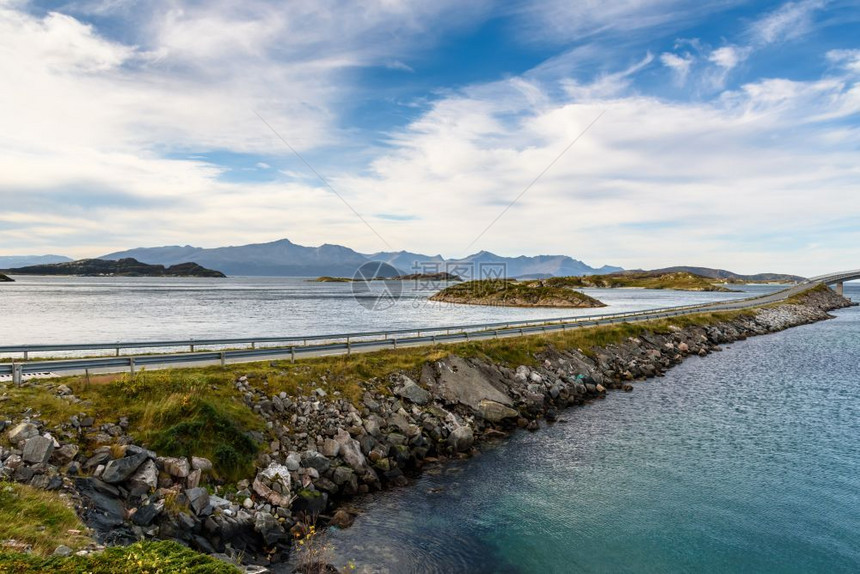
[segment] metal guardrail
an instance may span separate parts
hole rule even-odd
[[[115,350],[117,355],[91,358],[29,361],[0,364],[0,375],[10,375],[18,382],[23,375],[47,372],[63,372],[105,369],[128,370],[133,373],[137,368],[155,365],[187,364],[204,362],[224,364],[228,361],[279,356],[288,356],[292,359],[299,355],[314,353],[340,352],[351,353],[352,349],[392,347],[487,339],[600,325],[665,318],[701,312],[737,310],[786,299],[816,283],[831,283],[850,276],[860,278],[859,271],[824,276],[802,282],[791,287],[774,292],[741,299],[623,313],[578,316],[491,323],[321,335],[253,338],[209,339],[174,341],[128,342],[93,344],[0,346],[0,352],[14,352],[27,354],[33,352],[97,350]],[[192,352],[119,356],[120,349],[179,347],[188,346]],[[252,345],[244,349],[195,351],[195,347],[238,344]],[[294,343],[289,345],[261,347],[258,344]],[[323,341],[318,344],[309,344],[313,341]]]

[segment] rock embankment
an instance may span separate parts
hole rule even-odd
[[[313,522],[348,526],[353,518],[343,503],[356,495],[405,484],[428,463],[473,454],[482,441],[505,435],[518,428],[539,429],[539,420],[554,421],[565,408],[603,397],[611,390],[632,391],[634,382],[660,375],[689,355],[707,355],[723,344],[829,318],[827,311],[849,304],[830,290],[816,290],[789,304],[765,308],[719,323],[642,333],[619,343],[587,350],[555,348],[542,353],[533,364],[510,367],[453,355],[423,365],[419,377],[396,372],[383,385],[367,383],[365,395],[355,404],[318,388],[305,397],[270,392],[240,376],[234,384],[244,403],[265,421],[268,432],[266,447],[257,458],[255,475],[228,487],[217,480],[207,459],[163,457],[131,441],[127,419],[100,422],[75,417],[51,429],[34,417],[1,421],[8,447],[0,447],[0,477],[41,488],[66,491],[100,542],[114,544],[147,538],[174,539],[203,552],[239,556],[260,564],[281,560],[291,551],[291,540],[305,535]],[[53,391],[68,396],[70,389],[61,385]]]

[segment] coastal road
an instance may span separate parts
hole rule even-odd
[[[431,328],[370,333],[337,334],[304,338],[292,337],[288,346],[256,346],[267,338],[241,340],[146,342],[97,345],[58,345],[0,347],[0,353],[23,353],[25,357],[32,352],[116,348],[116,356],[28,361],[0,363],[0,380],[7,379],[18,381],[24,378],[131,372],[141,369],[155,370],[189,366],[201,367],[273,360],[294,360],[301,357],[314,357],[369,352],[380,350],[523,336],[629,322],[637,322],[702,313],[748,309],[780,302],[821,284],[833,284],[860,278],[860,270],[819,276],[767,295],[714,303],[635,312],[531,321]],[[208,344],[228,345],[232,343],[251,344],[250,348],[229,348],[181,353],[119,355],[121,348],[151,348],[173,346],[202,346]]]

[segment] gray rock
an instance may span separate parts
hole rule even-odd
[[[500,422],[505,419],[516,418],[520,415],[516,410],[494,401],[485,399],[480,402],[478,412],[482,418],[490,422]]]
[[[289,471],[298,471],[301,466],[301,459],[299,454],[295,452],[290,452],[286,458],[285,465]]]
[[[331,462],[329,459],[318,452],[311,450],[305,452],[302,456],[302,466],[316,469],[319,473],[325,473],[331,466]]]
[[[16,445],[21,441],[38,436],[39,434],[38,427],[31,423],[20,423],[9,431],[8,436],[9,441],[14,445]]]
[[[190,471],[190,466],[187,459],[178,457],[165,457],[158,459],[164,469],[169,475],[178,478],[186,478]]]
[[[426,390],[422,388],[409,377],[403,376],[401,380],[402,384],[401,386],[395,389],[394,393],[399,396],[416,404],[421,405],[427,404],[431,398],[431,394]]]
[[[212,462],[208,459],[202,457],[192,456],[191,459],[191,468],[194,470],[199,470],[203,472],[208,472],[212,470],[213,466]]]
[[[460,426],[450,433],[448,440],[449,443],[454,450],[458,452],[464,452],[470,450],[474,442],[474,435],[472,429],[467,426]]]
[[[60,465],[68,464],[77,456],[79,449],[77,445],[71,444],[65,444],[54,451],[53,456],[57,463]]]
[[[443,361],[436,363],[438,370],[437,383],[442,397],[451,403],[458,402],[477,410],[481,401],[485,399],[492,400],[507,406],[512,406],[513,402],[509,396],[500,389],[504,388],[501,382],[492,380],[488,374],[460,357],[453,356]]]
[[[161,513],[163,509],[163,502],[159,501],[159,502],[142,506],[133,514],[131,519],[134,524],[144,527],[151,525],[154,521]]]
[[[69,556],[72,554],[73,550],[67,546],[64,545],[60,545],[54,550],[53,555],[63,557]]]
[[[196,515],[201,515],[209,505],[209,493],[205,488],[199,487],[198,487],[185,490],[185,495],[188,499],[190,508],[193,510]]]
[[[141,453],[108,462],[101,476],[102,480],[107,483],[112,484],[123,482],[129,478],[149,457],[145,454]]]
[[[261,536],[266,546],[270,547],[289,538],[283,528],[278,522],[276,518],[270,514],[265,512],[258,512],[255,517],[254,522],[254,528]]]
[[[320,451],[322,455],[329,458],[333,458],[337,456],[339,452],[340,448],[340,444],[335,440],[331,438],[326,438],[323,442],[323,444]]]
[[[21,458],[26,462],[34,464],[46,463],[50,458],[54,448],[53,440],[49,438],[40,436],[35,436],[25,440]]]
[[[154,490],[158,485],[158,470],[154,461],[147,458],[144,463],[139,466],[128,479],[130,483],[139,485],[145,489],[145,491]]]

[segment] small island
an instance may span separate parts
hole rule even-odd
[[[1,273],[0,274],[0,282],[14,282],[14,280],[7,276]]]
[[[429,298],[433,301],[478,305],[520,307],[583,308],[594,308],[607,306],[601,301],[566,286],[552,286],[543,281],[520,282],[512,279],[507,280],[496,279],[470,281],[450,286]]]
[[[408,281],[412,280],[419,281],[447,282],[462,281],[459,276],[445,272],[437,273],[421,273],[392,276],[389,277],[381,276],[374,277],[368,280],[375,281]],[[338,283],[343,282],[364,281],[367,279],[359,279],[344,277],[321,276],[315,279],[308,280],[312,282],[333,282]]]
[[[227,277],[222,272],[205,268],[193,262],[182,263],[167,267],[160,265],[153,265],[142,263],[131,257],[118,260],[85,259],[69,262],[29,266],[7,270],[10,273],[18,275],[80,276],[93,277],[109,276],[114,277],[193,277],[222,278]]]
[[[576,277],[556,277],[545,279],[544,283],[549,286],[556,287],[581,288],[625,288],[666,289],[686,291],[719,292],[731,292],[732,290],[716,284],[711,279],[688,272],[667,272],[631,271],[602,275],[596,275]]]

